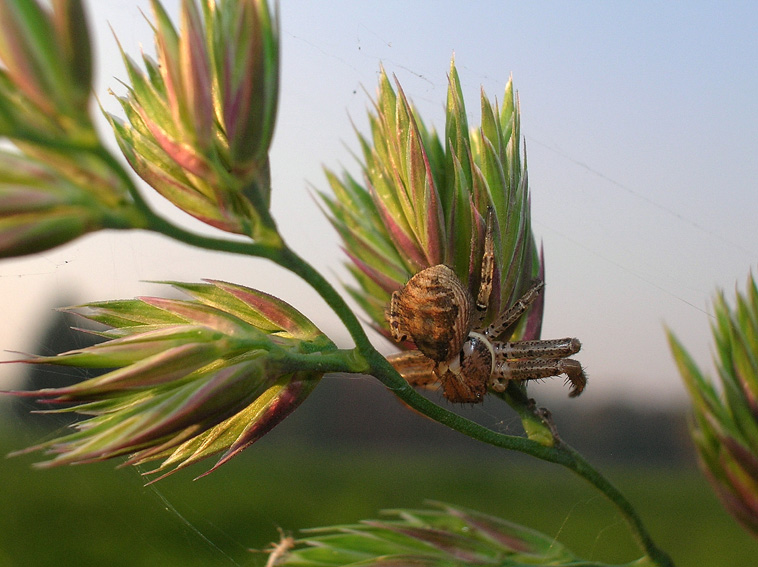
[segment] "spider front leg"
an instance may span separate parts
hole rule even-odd
[[[478,312],[478,322],[477,327],[481,326],[485,318],[493,286],[493,282],[495,267],[494,232],[494,210],[490,207],[487,212],[485,242],[484,243],[484,252],[482,258],[479,289],[476,301],[476,308]]]
[[[497,337],[506,329],[517,321],[528,309],[537,298],[544,288],[544,282],[539,280],[535,280],[531,287],[507,310],[481,332],[486,337],[490,339]]]
[[[574,337],[561,339],[502,342],[496,342],[492,344],[495,356],[490,385],[496,391],[503,392],[510,380],[532,380],[553,377],[564,373],[572,385],[569,396],[575,397],[581,394],[587,384],[587,377],[580,363],[568,357],[578,352],[581,348],[581,342]]]
[[[417,350],[411,350],[392,354],[386,357],[389,362],[402,377],[413,387],[423,387],[430,388],[434,383],[438,382],[438,378],[435,372],[436,363]]]
[[[481,330],[492,293],[495,268],[494,227],[494,210],[489,208],[487,214],[485,239],[481,267],[479,289],[475,304],[478,312],[478,322],[474,327]],[[481,333],[489,339],[497,337],[506,329],[520,318],[537,298],[544,287],[544,283],[536,279],[533,284],[522,297],[517,300],[511,307],[499,316]]]

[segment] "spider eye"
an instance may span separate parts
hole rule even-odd
[[[476,349],[478,340],[476,337],[469,336],[467,340],[464,343],[460,354],[461,362],[466,357],[468,357],[472,355]]]

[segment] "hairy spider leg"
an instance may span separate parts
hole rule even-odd
[[[558,339],[500,342],[493,343],[495,362],[493,369],[491,386],[496,390],[505,389],[509,380],[532,380],[552,377],[561,374],[565,374],[572,385],[569,397],[577,397],[586,387],[587,378],[581,365],[578,361],[566,358],[576,353],[582,348],[579,340],[575,338]]]
[[[552,359],[565,358],[577,353],[581,348],[581,342],[575,338],[563,338],[561,339],[542,339],[506,342],[500,342],[496,341],[492,343],[496,360],[500,361],[508,359],[520,359],[524,358],[535,359],[539,358]]]
[[[478,322],[476,327],[481,327],[485,318],[492,290],[495,266],[494,235],[494,211],[491,206],[487,211],[485,242],[484,243],[484,253],[482,258],[479,290],[476,302],[476,308],[478,311]]]
[[[504,360],[496,362],[490,381],[490,386],[496,391],[504,391],[510,380],[533,380],[553,377],[561,374],[565,374],[572,386],[568,396],[574,398],[583,392],[587,382],[587,377],[580,363],[574,359],[566,358],[551,359],[547,358],[536,358],[534,359]]]
[[[489,343],[494,352],[495,358],[489,384],[496,391],[501,392],[505,390],[509,381],[538,380],[565,374],[572,386],[569,396],[575,397],[582,393],[588,380],[580,363],[567,357],[578,352],[581,347],[580,341],[574,338],[556,339]],[[437,382],[438,378],[434,371],[436,364],[418,351],[406,351],[389,355],[387,359],[411,386],[429,388]]]
[[[544,281],[536,280],[533,284],[513,305],[482,331],[482,334],[489,339],[493,339],[497,337],[507,328],[514,323],[526,312],[529,307],[538,297],[544,287]]]

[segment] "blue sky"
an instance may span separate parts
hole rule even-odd
[[[577,336],[585,345],[578,358],[586,365],[591,381],[581,400],[620,399],[661,403],[683,401],[683,392],[665,342],[663,324],[671,326],[703,366],[710,363],[709,302],[717,286],[732,294],[736,283],[741,287],[758,257],[756,218],[758,210],[758,69],[756,65],[758,10],[752,3],[554,2],[422,2],[283,1],[281,6],[282,76],[280,114],[272,152],[274,214],[287,241],[335,282],[346,278],[338,240],[311,197],[309,185],[326,188],[321,166],[358,172],[350,152],[357,148],[351,122],[365,131],[365,115],[375,88],[380,63],[396,76],[427,122],[443,129],[449,60],[454,52],[472,125],[478,123],[479,88],[499,99],[511,73],[519,93],[528,158],[534,232],[546,251],[547,277],[544,337]],[[0,292],[4,292],[6,324],[0,331],[0,344],[8,350],[30,350],[32,336],[44,326],[44,317],[56,302],[80,302],[161,293],[143,280],[220,278],[270,291],[295,304],[346,347],[350,341],[314,293],[289,274],[262,260],[212,255],[149,234],[96,234],[37,257],[0,263]],[[97,93],[108,110],[119,112],[106,88],[123,92],[115,77],[125,77],[109,24],[130,54],[152,49],[152,38],[138,7],[148,11],[147,2],[89,1],[99,54]],[[534,387],[533,395],[564,394],[561,379]],[[158,199],[153,202],[175,220],[184,218]]]

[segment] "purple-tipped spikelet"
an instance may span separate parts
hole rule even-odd
[[[34,1],[9,0],[0,3],[0,62],[0,135],[23,140],[32,140],[36,138],[76,140],[79,144],[87,144],[97,140],[89,114],[89,106],[92,84],[92,56],[88,29],[81,0],[53,0],[51,10]]]
[[[0,150],[0,258],[18,256],[40,252],[68,242],[86,233],[107,227],[112,228],[139,227],[143,221],[139,212],[135,210],[127,190],[115,176],[97,160],[89,159],[87,155],[79,155],[78,161],[67,161],[64,157],[51,154],[43,161],[18,153]]]
[[[317,370],[324,354],[336,348],[308,319],[286,303],[260,291],[218,281],[201,284],[171,283],[194,299],[190,300],[148,298],[87,304],[69,310],[109,328],[97,333],[106,341],[90,347],[53,356],[34,357],[19,362],[109,369],[105,374],[69,387],[14,393],[64,405],[58,412],[75,412],[89,417],[75,425],[74,432],[23,451],[44,450],[55,456],[43,466],[97,461],[128,454],[127,465],[162,461],[159,467],[149,473],[170,473],[215,454],[223,453],[212,471],[261,437],[287,416],[306,398],[324,374]]]
[[[496,566],[547,565],[557,566],[588,565],[603,567],[601,562],[584,562],[573,554],[554,538],[495,517],[458,507],[437,503],[432,509],[403,509],[386,511],[383,519],[365,521],[357,524],[305,530],[299,539],[288,538],[273,546],[268,565],[287,567],[319,567],[324,565],[374,567],[442,567],[472,565]]]
[[[697,449],[701,466],[727,510],[752,534],[758,538],[758,290],[751,274],[745,294],[737,293],[736,306],[730,307],[722,293],[718,294],[714,302],[715,321],[712,326],[715,348],[715,363],[720,381],[719,385],[702,373],[687,352],[670,331],[668,335],[672,352],[692,401],[694,417],[691,433]]]
[[[0,138],[5,145],[0,152],[0,257],[20,256],[45,250],[68,242],[86,233],[103,228],[144,228],[144,218],[135,208],[124,181],[102,157],[100,144],[89,113],[92,82],[92,60],[88,29],[81,1],[54,0],[46,6],[34,1],[7,0],[0,4]]]

